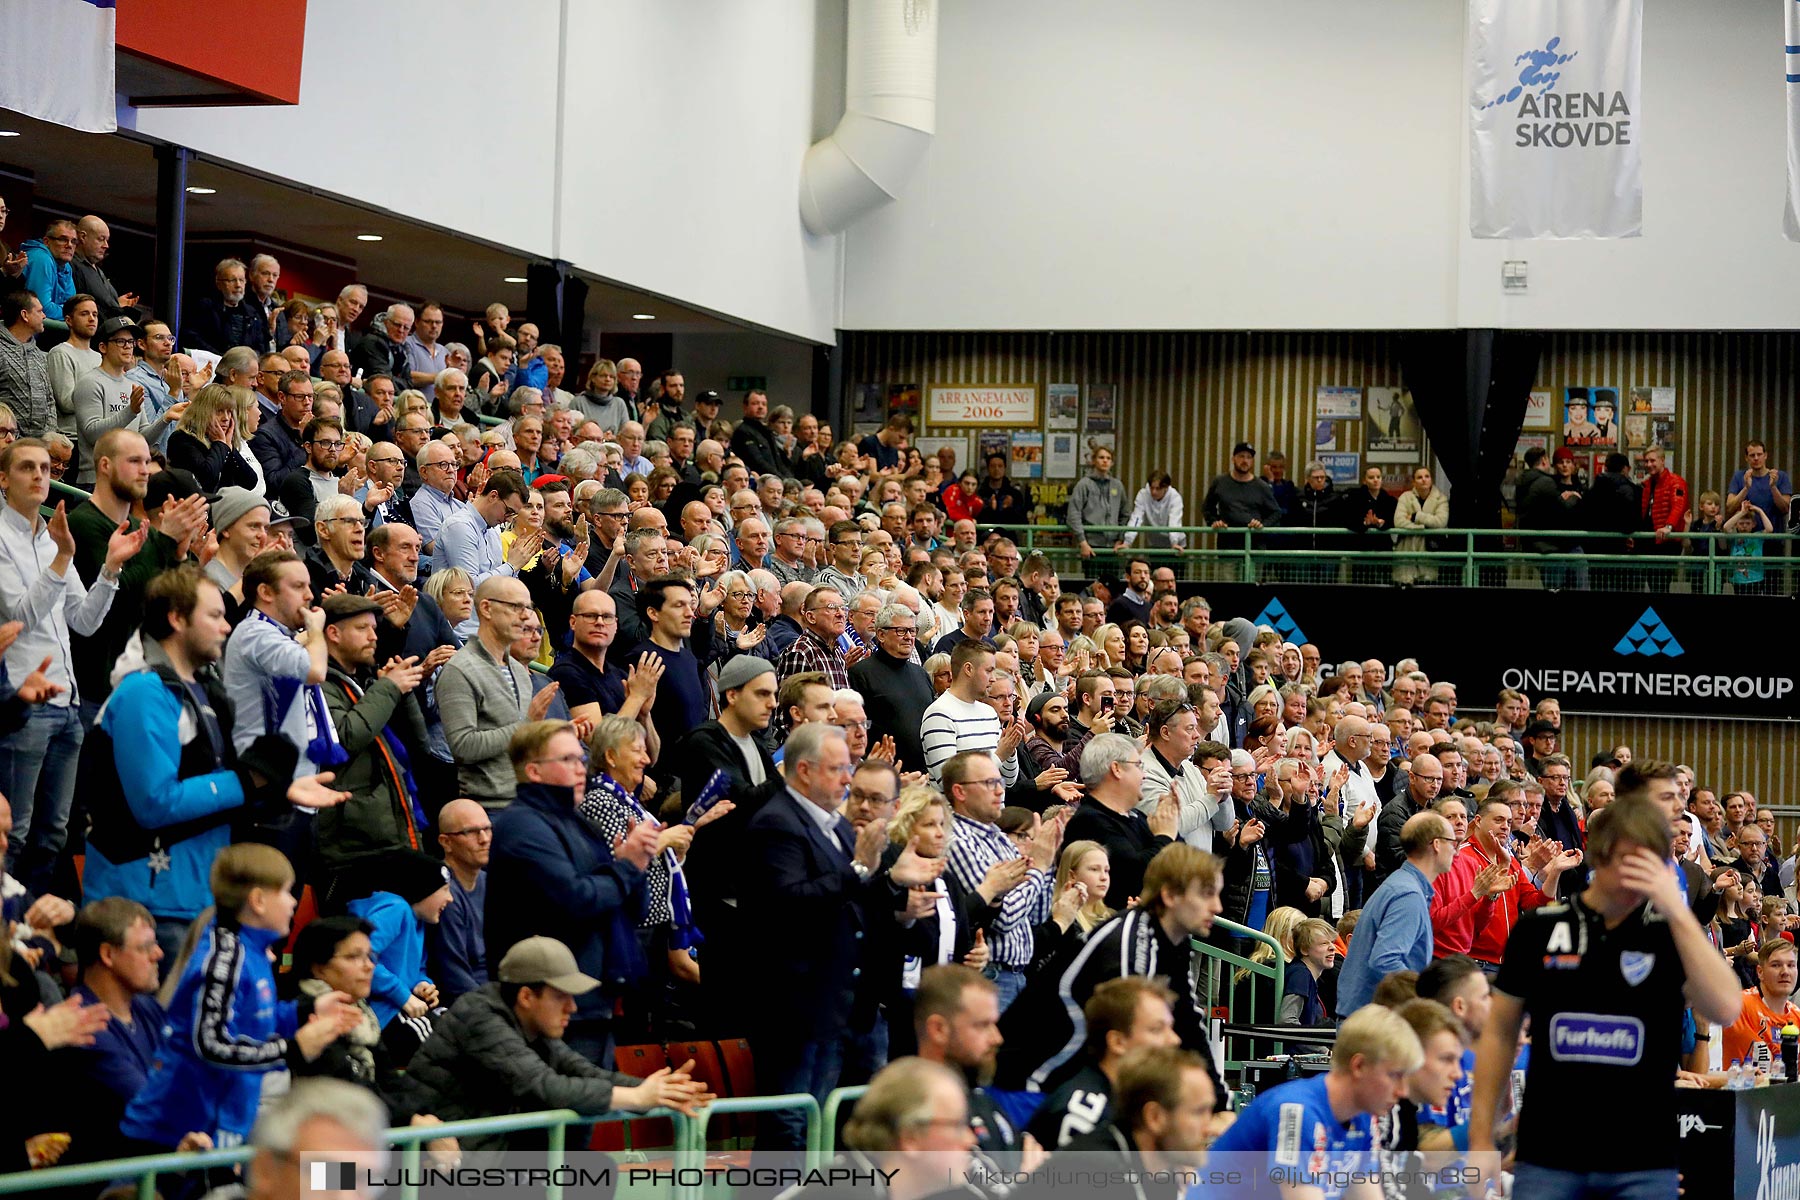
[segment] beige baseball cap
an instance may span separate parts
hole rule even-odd
[[[499,966],[499,982],[515,984],[533,984],[546,983],[572,995],[582,995],[601,986],[599,981],[581,971],[572,952],[560,941],[544,936],[534,936],[515,944],[504,956]]]

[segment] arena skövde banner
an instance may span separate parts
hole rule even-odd
[[[1642,210],[1640,101],[1642,0],[1471,0],[1468,27],[1470,69],[1471,233],[1482,238],[1622,238],[1642,234]]]

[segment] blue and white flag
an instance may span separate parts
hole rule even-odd
[[[1790,241],[1800,241],[1800,0],[1783,0],[1785,13],[1785,72],[1787,107],[1787,194],[1784,218],[1784,232]]]
[[[87,132],[108,133],[116,131],[115,78],[115,0],[0,0],[0,103],[0,108]]]
[[[1470,0],[1471,233],[1480,238],[1623,238],[1642,234],[1641,128],[1640,107],[1642,0]]]

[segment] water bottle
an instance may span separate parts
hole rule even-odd
[[[1797,1056],[1800,1056],[1800,1028],[1790,1022],[1780,1030],[1781,1056],[1784,1067],[1786,1079],[1790,1082],[1800,1082],[1800,1063],[1797,1063]]]
[[[1725,1090],[1731,1091],[1742,1090],[1744,1085],[1741,1060],[1734,1059],[1731,1064],[1726,1075]]]

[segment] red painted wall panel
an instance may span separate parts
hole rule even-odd
[[[157,61],[227,85],[275,103],[298,104],[306,13],[306,0],[127,0],[116,7],[116,44]]]

